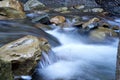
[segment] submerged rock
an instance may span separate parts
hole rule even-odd
[[[1,70],[0,79],[3,80],[13,80],[11,76],[15,75],[14,76],[26,75],[30,75],[33,71],[41,57],[42,50],[43,51],[48,52],[50,48],[50,45],[49,45],[47,40],[43,38],[38,39],[37,37],[31,36],[26,36],[24,37],[12,42],[5,45],[0,48],[0,72]],[[4,70],[6,69],[9,71]],[[6,66],[1,66],[4,65]],[[11,74],[8,74],[9,73]]]
[[[16,0],[2,0],[4,1],[0,1],[0,15],[2,15],[9,18],[15,18],[13,19],[20,18],[25,18],[26,17],[25,14],[22,4],[18,1]]]

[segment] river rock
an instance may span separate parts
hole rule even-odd
[[[39,15],[32,18],[32,22],[40,22],[40,23],[48,25],[52,23],[50,23],[50,19],[48,15],[49,14],[44,13],[43,14],[39,14]]]
[[[25,18],[25,13],[22,5],[19,1],[15,0],[2,0],[4,1],[0,1],[0,14],[5,16],[9,18]]]
[[[26,36],[17,40],[12,42],[5,45],[0,48],[0,80],[13,80],[13,76],[28,75],[30,75],[36,66],[41,57],[41,52],[44,51],[46,52],[49,51],[50,47],[50,45],[49,45],[47,40],[43,38],[40,38],[40,39],[36,37],[28,35],[29,36]]]
[[[80,10],[85,8],[85,5],[75,5],[77,6],[73,6],[73,8]]]
[[[45,6],[45,5],[39,1],[37,0],[28,0],[24,5],[24,10],[26,11],[33,10],[37,9],[38,10],[46,7]]]
[[[103,41],[107,39],[107,37],[118,37],[118,34],[114,31],[111,29],[102,27],[98,27],[100,28],[90,31],[90,33],[89,38],[94,41]]]
[[[68,8],[66,7],[58,7],[60,8],[55,8],[54,11],[59,12],[64,12],[68,10]]]
[[[103,12],[103,9],[101,8],[94,8],[93,7],[92,12],[98,12],[96,13]]]
[[[40,23],[36,23],[35,26],[35,27],[45,30],[52,30],[52,27],[48,25],[45,25]]]
[[[66,20],[67,19],[63,16],[56,16],[50,19],[51,24],[52,23],[55,24],[60,24],[65,22]]]
[[[89,29],[93,28],[97,26],[97,22],[101,21],[100,20],[99,18],[93,18],[89,20],[89,21],[82,24],[82,28],[85,29]]]

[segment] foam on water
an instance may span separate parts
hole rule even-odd
[[[76,38],[74,37],[78,37],[76,35],[72,36],[69,35],[64,33],[58,32],[58,30],[52,30],[54,31],[49,31],[47,32],[53,35],[58,38],[62,45],[53,49],[54,53],[55,51],[56,56],[60,58],[61,59],[52,64],[47,66],[47,67],[40,69],[38,69],[40,75],[42,75],[43,80],[54,80],[58,79],[67,80],[114,80],[115,78],[116,59],[117,49],[117,43],[118,42],[114,43],[114,47],[113,45],[92,45],[84,44],[79,40]]]

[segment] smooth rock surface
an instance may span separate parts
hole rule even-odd
[[[38,10],[45,7],[45,5],[39,1],[37,0],[28,0],[24,5],[24,10],[27,10],[25,11],[29,10],[28,11],[31,10],[37,9]]]
[[[66,20],[67,19],[63,16],[56,16],[50,19],[51,24],[52,23],[55,24],[60,24],[65,22]]]
[[[48,52],[50,48],[50,45],[49,45],[47,40],[43,38],[40,38],[40,39],[36,37],[28,35],[29,36],[26,36],[17,40],[12,42],[5,45],[0,48],[0,65],[8,65],[4,67],[5,66],[0,66],[0,72],[1,70],[0,78],[2,78],[2,80],[6,80],[8,78],[8,79],[11,78],[11,75],[13,76],[14,74],[14,76],[27,75],[31,75],[38,62],[39,61],[40,61],[42,51]],[[10,71],[4,71],[6,72],[2,71],[6,69]],[[8,74],[9,73],[10,73],[12,74]],[[7,78],[6,77],[7,75]]]
[[[116,32],[111,29],[102,27],[98,27],[100,28],[90,31],[90,37],[89,35],[90,39],[91,39],[98,42],[100,41],[104,41],[109,37],[117,37],[118,36]]]
[[[93,18],[91,19],[87,22],[83,23],[82,27],[83,29],[88,28],[94,28],[96,23],[101,20],[98,18]]]
[[[26,17],[25,14],[22,4],[17,0],[2,0],[4,1],[0,1],[0,14],[6,17],[15,19],[18,18],[25,18]]]

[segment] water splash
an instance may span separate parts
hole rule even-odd
[[[79,36],[71,33],[69,36],[68,34],[59,32],[59,30],[55,29],[57,30],[50,31],[46,31],[49,33],[55,36],[62,44],[61,46],[53,48],[53,52],[54,51],[56,56],[60,58],[58,61],[41,69],[38,69],[38,75],[34,80],[69,80],[114,80],[115,76],[116,60],[117,47],[118,41],[117,41],[112,45],[91,45],[82,43],[77,37]]]
[[[52,50],[48,50],[50,51],[48,53],[44,52],[42,52],[42,56],[41,60],[38,65],[39,68],[41,69],[47,67],[47,66],[52,64],[58,61],[59,59]]]

